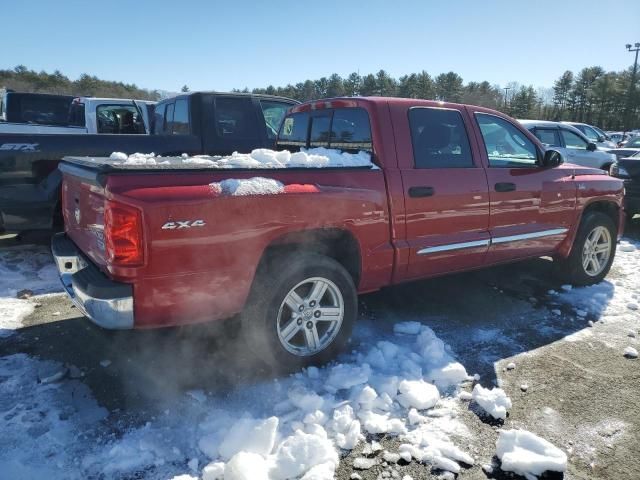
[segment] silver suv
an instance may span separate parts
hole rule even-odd
[[[522,125],[533,134],[546,146],[552,147],[556,150],[560,151],[567,162],[589,167],[602,169],[608,171],[611,164],[616,160],[616,156],[606,151],[606,148],[600,148],[594,143],[589,141],[587,137],[579,130],[572,126],[561,122],[557,122],[534,120],[518,120]]]
[[[596,143],[596,145],[600,147],[611,148],[615,148],[616,144],[609,138],[605,132],[594,126],[588,124],[576,122],[560,122],[562,123],[573,126],[582,132],[586,137],[590,141]]]

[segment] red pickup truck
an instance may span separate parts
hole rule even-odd
[[[341,98],[311,102],[293,107],[280,126],[278,150],[298,151],[316,147],[370,155],[371,165],[356,167],[243,169],[213,168],[205,160],[181,165],[132,165],[97,159],[67,159],[62,164],[65,231],[54,238],[52,248],[64,286],[77,306],[99,326],[122,329],[172,326],[238,316],[244,336],[259,355],[279,363],[296,366],[325,361],[335,355],[347,342],[357,315],[357,294],[404,282],[539,256],[552,256],[565,279],[579,286],[599,282],[609,271],[624,224],[622,182],[597,170],[563,163],[560,153],[545,149],[534,136],[507,115],[481,107],[411,99],[383,98]],[[258,175],[283,187],[272,191],[233,195],[218,187],[226,180],[235,182]]]

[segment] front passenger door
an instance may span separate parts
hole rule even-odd
[[[584,139],[575,133],[561,127],[560,132],[566,147],[565,149],[568,162],[577,164],[583,166],[597,168],[601,168],[602,161],[600,153],[591,151],[588,150],[588,142]]]
[[[489,263],[493,263],[552,253],[566,235],[572,221],[576,195],[575,186],[571,178],[572,168],[544,168],[539,163],[542,153],[534,142],[519,128],[505,118],[485,112],[475,112],[478,130],[485,147],[490,201],[490,222],[491,244],[487,258]]]

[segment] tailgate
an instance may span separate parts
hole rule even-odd
[[[59,168],[63,173],[62,200],[62,210],[64,217],[66,233],[82,251],[95,263],[102,268],[106,265],[104,230],[104,210],[105,192],[104,187],[99,184],[97,172],[70,164],[62,163]]]

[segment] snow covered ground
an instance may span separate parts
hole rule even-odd
[[[25,246],[0,250],[0,336],[0,406],[0,478],[82,478],[219,479],[328,479],[352,468],[363,478],[376,478],[382,470],[401,478],[402,465],[426,464],[413,478],[427,478],[430,466],[446,478],[446,472],[465,474],[484,465],[486,471],[498,468],[494,455],[503,460],[503,468],[531,476],[549,467],[560,469],[572,447],[556,443],[513,429],[508,412],[524,402],[512,394],[516,390],[530,396],[542,388],[545,372],[529,372],[528,386],[519,380],[508,397],[501,389],[500,371],[491,373],[495,362],[514,356],[505,367],[509,375],[526,375],[518,354],[534,359],[544,354],[547,343],[570,347],[600,339],[633,369],[638,361],[624,356],[626,347],[638,349],[640,242],[625,241],[619,248],[610,280],[589,288],[562,286],[537,293],[520,290],[516,299],[500,286],[472,287],[455,279],[444,280],[450,299],[410,305],[404,300],[420,290],[420,284],[399,289],[401,308],[393,304],[396,293],[363,299],[361,321],[355,330],[352,350],[330,365],[276,378],[258,377],[231,387],[217,389],[203,383],[157,403],[163,407],[136,416],[131,422],[122,422],[123,410],[102,407],[79,368],[71,363],[54,361],[45,353],[37,356],[7,348],[29,334],[21,329],[23,320],[60,288],[46,248]],[[471,317],[485,316],[473,325],[458,325],[455,316],[476,304],[475,296],[487,296],[489,291],[500,300],[499,311],[470,312]],[[499,436],[489,425],[479,439],[477,424],[490,423],[484,416],[506,422]],[[125,360],[112,356],[95,363],[95,372],[109,371]],[[158,384],[180,374],[178,362],[174,371],[153,378]],[[546,421],[544,433],[560,439],[563,434]],[[523,330],[520,315],[536,320],[531,331]],[[23,289],[32,290],[33,297],[18,300],[16,296]],[[467,294],[466,303],[453,301],[458,294]],[[585,422],[582,435],[589,439],[590,425]],[[532,331],[537,332],[538,343],[531,343]],[[472,375],[480,371],[479,385]]]

